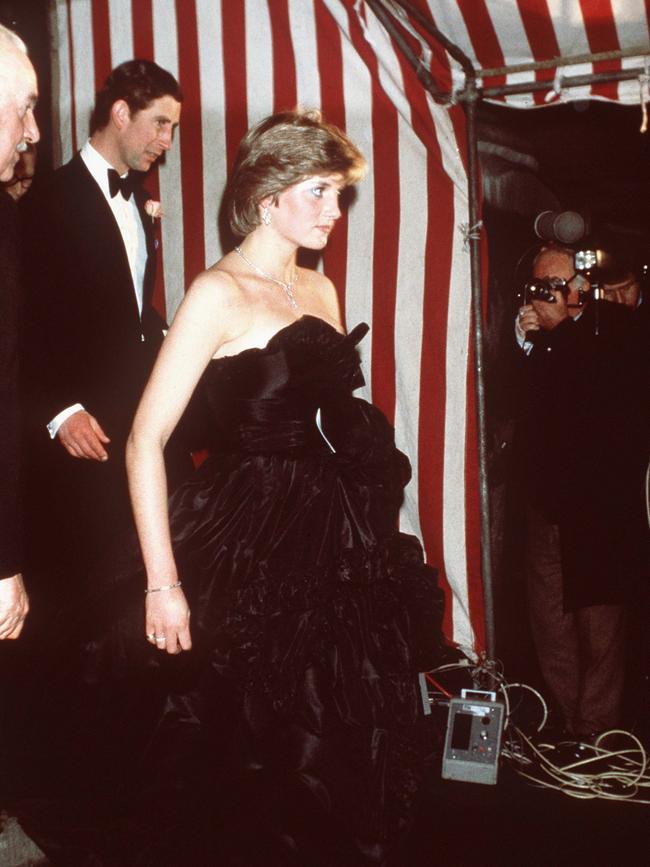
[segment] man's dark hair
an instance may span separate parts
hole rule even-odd
[[[607,270],[611,282],[618,282],[632,275],[638,278],[644,276],[648,259],[647,254],[647,238],[643,229],[635,227],[605,223],[594,231],[589,237],[589,245],[583,243],[583,247],[589,246],[604,251],[608,256]]]
[[[119,64],[108,76],[101,90],[97,92],[95,106],[90,119],[90,135],[106,127],[109,121],[111,108],[115,101],[122,99],[127,103],[132,115],[146,108],[156,99],[169,95],[181,103],[183,98],[180,86],[172,75],[152,61],[136,59]]]

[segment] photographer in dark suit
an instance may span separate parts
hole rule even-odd
[[[626,602],[643,594],[648,568],[648,534],[643,501],[643,477],[648,458],[648,336],[639,281],[627,263],[611,258],[599,281],[602,300],[593,300],[589,277],[576,272],[573,249],[549,244],[538,253],[533,266],[533,278],[551,278],[550,300],[536,299],[520,308],[517,325],[519,342],[524,351],[526,392],[525,473],[527,496],[526,576],[532,631],[542,674],[558,707],[567,733],[581,740],[621,724],[626,642]],[[587,303],[579,305],[580,294]]]
[[[75,580],[85,578],[93,562],[131,519],[123,451],[134,413],[164,336],[165,323],[152,305],[156,253],[153,219],[144,209],[148,196],[139,183],[143,174],[172,146],[173,135],[180,118],[182,94],[174,77],[151,61],[132,60],[114,69],[99,92],[90,125],[90,139],[76,156],[33,191],[28,204],[25,231],[27,398],[27,431],[29,454],[28,504],[34,543],[30,564],[36,576],[56,564],[63,581],[56,591],[74,590]],[[174,479],[190,468],[189,455],[170,443],[167,453]]]
[[[0,639],[16,638],[21,631],[28,608],[21,573],[23,561],[19,487],[18,321],[18,313],[20,301],[17,221],[14,203],[6,193],[0,191]],[[33,114],[38,93],[35,73],[23,42],[11,31],[0,24],[0,182],[10,181],[21,153],[29,143],[37,143],[40,134]]]

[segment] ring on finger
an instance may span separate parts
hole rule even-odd
[[[156,640],[156,636],[155,633],[148,633],[146,636],[147,640],[151,641],[155,641]]]
[[[166,637],[164,636],[157,636],[156,635],[155,640],[158,643],[162,643],[166,642]]]

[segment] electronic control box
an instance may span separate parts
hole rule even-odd
[[[450,699],[448,720],[442,764],[442,777],[446,779],[495,785],[497,781],[498,765],[502,732],[504,720],[504,704],[494,699],[494,693],[464,690],[461,698]]]

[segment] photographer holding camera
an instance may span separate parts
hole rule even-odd
[[[621,725],[626,651],[626,602],[647,595],[648,561],[648,531],[643,501],[643,481],[648,459],[650,424],[648,409],[648,318],[637,273],[623,255],[598,250],[585,266],[584,251],[552,243],[541,248],[533,261],[532,280],[517,317],[515,333],[523,354],[525,393],[526,580],[532,634],[542,674],[561,716],[565,733],[577,740],[588,740],[601,731]]]
[[[563,321],[577,317],[582,311],[582,298],[587,282],[584,276],[575,272],[574,265],[574,252],[570,248],[549,246],[541,248],[533,263],[533,282],[529,285],[538,291],[528,294],[525,304],[519,309],[515,327],[518,343],[530,353],[533,343],[526,337],[542,330],[550,332]],[[540,291],[543,285],[542,281],[546,281],[550,297]]]

